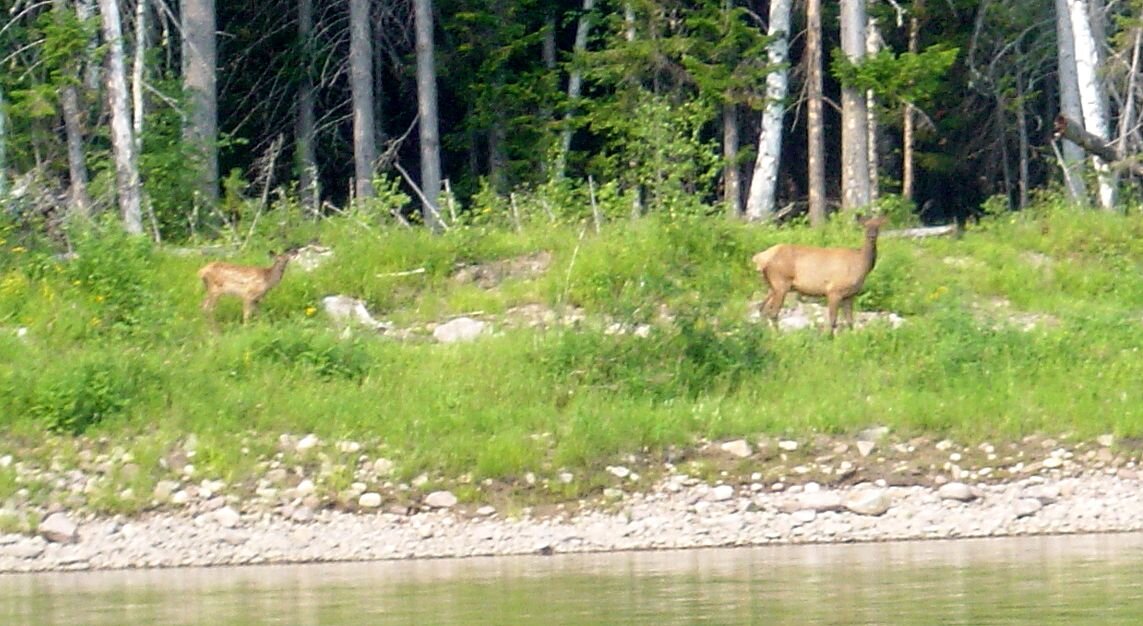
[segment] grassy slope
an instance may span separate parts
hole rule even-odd
[[[139,467],[150,468],[191,432],[198,438],[198,474],[235,482],[253,476],[282,433],[315,433],[324,439],[363,441],[369,454],[395,460],[401,476],[515,479],[530,471],[547,478],[565,469],[589,473],[632,453],[656,453],[707,439],[762,435],[848,434],[879,423],[904,436],[925,433],[971,441],[1016,437],[1033,432],[1143,437],[1143,360],[1138,349],[1143,321],[1143,218],[1061,211],[1022,215],[977,226],[960,239],[882,240],[880,259],[858,309],[895,311],[909,320],[900,330],[878,325],[831,339],[816,332],[777,334],[745,321],[749,303],[764,295],[747,262],[753,252],[780,240],[857,246],[861,233],[850,224],[834,224],[823,232],[730,225],[717,220],[613,224],[599,236],[561,227],[516,234],[472,230],[434,237],[402,230],[367,231],[350,221],[330,221],[309,231],[335,250],[335,258],[309,275],[293,268],[265,301],[258,321],[243,329],[236,301],[219,306],[224,332],[212,336],[197,308],[201,293],[193,273],[203,260],[107,237],[80,242],[80,261],[63,264],[32,252],[11,251],[0,264],[0,451],[41,464],[66,463],[87,449],[128,451]],[[471,344],[401,343],[363,335],[341,340],[316,310],[321,297],[334,292],[363,297],[380,318],[411,327],[475,309],[493,317],[514,305],[537,302],[559,311],[582,306],[589,320],[576,330],[509,330]],[[492,291],[448,279],[455,263],[507,258],[538,250],[553,252],[552,269],[537,279],[508,281]],[[657,329],[648,339],[603,334],[604,318],[652,323]],[[143,471],[120,480],[146,495],[161,472]],[[1047,316],[1030,332],[1006,320],[1020,312]],[[336,471],[325,474],[323,487],[336,492],[352,478]],[[0,469],[0,499],[16,488],[11,469]],[[665,325],[654,314],[664,303],[678,317]],[[377,276],[421,266],[424,275]],[[108,508],[137,506],[108,495]],[[236,256],[265,265],[259,254]]]

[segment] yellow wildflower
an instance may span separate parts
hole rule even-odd
[[[317,309],[312,306],[310,306],[305,309],[306,316],[312,316],[316,313]]]

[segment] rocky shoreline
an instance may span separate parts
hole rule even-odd
[[[977,469],[953,471],[961,480],[948,479],[950,463],[937,467],[928,484],[895,485],[887,478],[828,486],[810,479],[796,484],[766,483],[760,471],[741,479],[703,480],[674,469],[663,474],[649,489],[608,488],[601,498],[572,510],[559,508],[541,514],[528,508],[506,515],[489,506],[459,504],[448,490],[425,495],[421,506],[402,511],[362,505],[356,509],[244,508],[232,497],[212,496],[130,517],[103,517],[58,511],[46,516],[33,534],[0,534],[0,572],[60,571],[402,559],[666,549],[801,543],[855,542],[1143,531],[1143,493],[1134,460],[1093,443],[1086,456],[1058,446],[1040,461],[1019,464],[1017,475],[987,483]],[[741,441],[709,446],[724,455],[758,454],[750,445]],[[623,466],[607,468],[619,484],[634,485],[639,475]]]

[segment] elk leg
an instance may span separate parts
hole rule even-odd
[[[844,311],[846,323],[849,329],[854,329],[853,296],[842,301],[842,304]]]
[[[838,309],[842,299],[836,294],[828,294],[827,296],[829,333],[836,334]]]

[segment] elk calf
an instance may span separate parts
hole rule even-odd
[[[769,293],[760,308],[762,314],[770,318],[772,324],[776,322],[787,293],[791,290],[807,296],[824,296],[827,300],[830,332],[836,332],[838,305],[844,308],[847,325],[853,327],[853,300],[861,292],[866,277],[874,267],[877,253],[876,244],[880,228],[887,220],[882,216],[860,220],[865,230],[865,240],[862,249],[826,248],[787,244],[779,244],[755,255],[752,259],[754,265],[770,288]]]
[[[274,256],[273,266],[265,268],[261,267],[237,265],[224,262],[212,262],[199,269],[198,274],[206,291],[206,296],[202,304],[202,309],[214,324],[214,310],[219,298],[224,295],[236,296],[243,301],[243,323],[247,322],[266,293],[281,281],[287,265],[298,253],[298,248],[294,247]]]

